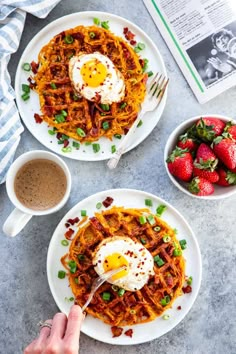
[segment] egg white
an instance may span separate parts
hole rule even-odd
[[[70,79],[76,91],[80,93],[82,96],[91,101],[97,101],[97,98],[100,97],[100,103],[105,104],[110,104],[114,102],[120,102],[124,98],[125,92],[125,84],[123,76],[120,71],[116,68],[111,60],[107,57],[98,52],[96,52],[89,54],[81,54],[77,56],[72,57],[69,62],[69,73]],[[103,83],[96,87],[91,87],[85,83],[81,74],[81,69],[83,65],[90,61],[96,59],[102,63],[106,67],[107,73],[106,77]]]
[[[128,237],[113,236],[115,237],[110,237],[102,241],[98,246],[94,254],[93,261],[94,268],[98,275],[105,273],[103,265],[105,260],[107,256],[115,253],[119,253],[125,258],[129,265],[128,270],[128,274],[116,280],[109,279],[109,282],[118,286],[123,289],[131,291],[135,291],[141,289],[148,281],[150,276],[154,274],[154,261],[152,256],[150,252],[139,242],[135,242]]]

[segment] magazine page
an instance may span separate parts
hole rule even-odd
[[[182,71],[199,102],[204,103],[231,87],[236,85],[236,0],[143,0]]]

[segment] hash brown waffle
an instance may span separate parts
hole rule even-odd
[[[97,291],[94,296],[92,301],[86,311],[90,314],[113,326],[123,326],[130,325],[152,321],[163,313],[167,308],[171,307],[175,299],[182,294],[182,289],[185,278],[185,262],[182,255],[177,256],[173,256],[173,250],[181,248],[174,231],[167,223],[155,215],[152,215],[155,221],[151,223],[140,224],[140,216],[145,215],[150,215],[149,209],[126,209],[122,207],[112,207],[111,209],[96,213],[94,217],[90,218],[86,225],[80,227],[70,246],[69,253],[64,256],[61,260],[63,265],[68,271],[69,282],[73,293],[75,297],[75,302],[81,306],[85,303],[89,295],[92,283],[97,276],[92,263],[93,253],[99,243],[107,237],[116,236],[125,236],[139,242],[141,247],[146,247],[153,257],[160,256],[165,263],[159,267],[155,261],[154,267],[155,275],[150,277],[148,282],[142,289],[133,292],[127,291],[121,296],[119,296],[116,288],[106,281]],[[71,273],[68,264],[69,261],[74,261],[76,265],[75,272]],[[109,292],[112,297],[107,301],[103,300],[102,295],[105,292]],[[169,301],[163,305],[162,299],[169,298]],[[167,234],[169,241],[163,240]]]
[[[98,140],[102,136],[110,139],[116,134],[125,134],[131,126],[137,116],[140,106],[144,99],[146,90],[145,85],[147,74],[143,73],[143,62],[135,52],[133,48],[123,39],[114,35],[108,30],[95,26],[79,26],[62,32],[52,38],[50,42],[41,49],[38,58],[39,67],[36,75],[32,78],[36,83],[32,86],[39,95],[40,105],[42,114],[40,117],[51,126],[56,128],[57,131],[82,142],[90,142]],[[109,108],[109,111],[104,111],[99,104],[99,102],[91,102],[80,96],[76,93],[70,80],[68,67],[70,58],[81,53],[89,54],[89,53],[99,52],[108,57],[122,74],[124,78],[126,90],[124,99],[119,103],[112,103]],[[65,122],[58,122],[54,119],[56,115],[60,115],[62,111],[66,112]],[[77,134],[78,127],[85,132],[84,138]],[[109,122],[109,129],[103,129],[103,122]],[[65,38],[73,39],[73,43],[66,43]],[[93,32],[93,39],[89,36]]]

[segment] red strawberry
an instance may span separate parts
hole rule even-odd
[[[216,183],[219,185],[224,186],[229,186],[236,185],[236,173],[234,173],[229,170],[223,168],[219,168],[217,171],[219,175],[219,179]]]
[[[215,154],[211,148],[206,144],[205,143],[201,143],[197,151],[195,167],[203,169],[207,169],[211,171],[214,171],[218,163],[218,160]]]
[[[200,177],[194,177],[190,183],[189,182],[188,188],[191,193],[200,196],[205,196],[210,195],[214,192],[214,188],[213,184],[204,178]]]
[[[224,129],[224,133],[225,132],[228,134],[224,137],[226,137],[236,140],[236,125],[233,125],[232,121],[231,121],[227,123]]]
[[[217,171],[209,169],[205,169],[201,167],[196,167],[200,165],[197,161],[197,159],[195,159],[194,162],[193,170],[193,174],[194,176],[198,176],[206,179],[212,183],[216,183],[219,179],[219,173],[218,175]]]
[[[213,144],[213,149],[218,158],[225,164],[225,166],[232,170],[236,168],[236,144],[232,139],[220,137],[215,138]]]
[[[199,137],[204,141],[209,142],[207,141],[212,142],[215,137],[220,135],[222,134],[226,124],[221,120],[219,118],[209,117],[206,117],[199,119],[197,123],[196,124],[196,130]]]
[[[191,179],[193,170],[193,159],[191,153],[186,149],[182,149],[178,147],[176,147],[168,157],[166,161],[167,162],[168,168],[171,174],[184,181],[188,181]]]
[[[186,134],[180,135],[177,144],[178,148],[179,147],[182,149],[188,149],[189,152],[195,151],[197,149],[198,145],[194,139],[189,137],[187,132]]]

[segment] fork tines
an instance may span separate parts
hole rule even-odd
[[[169,81],[169,77],[167,80],[161,73],[157,73],[154,77],[150,84],[148,85],[149,93],[151,93],[153,97],[155,97],[154,96],[160,100],[164,94]]]

